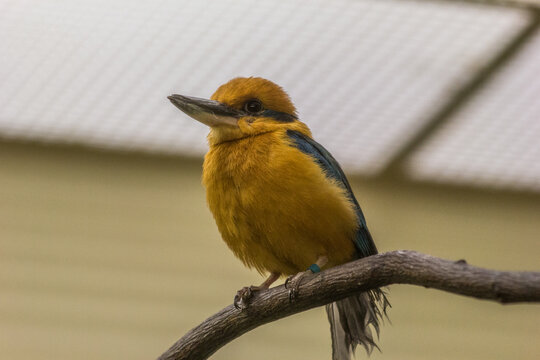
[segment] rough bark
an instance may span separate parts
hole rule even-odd
[[[326,270],[318,274],[307,276],[303,279],[297,298],[291,303],[288,296],[288,290],[282,285],[255,294],[246,310],[237,310],[231,305],[223,309],[191,330],[160,356],[158,360],[177,360],[184,359],[197,360],[206,359],[224,345],[245,333],[263,324],[344,298],[355,293],[393,284],[408,284],[417,285],[481,299],[497,301],[501,303],[540,302],[540,272],[515,272],[490,270],[468,265],[464,260],[450,261],[412,251],[394,251],[372,256]]]

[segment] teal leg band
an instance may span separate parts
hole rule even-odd
[[[313,273],[317,273],[321,271],[320,267],[316,264],[313,264],[309,266],[308,270],[309,270]]]

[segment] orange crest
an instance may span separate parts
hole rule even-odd
[[[258,77],[239,77],[233,79],[226,83],[220,86],[212,96],[211,99],[226,104],[231,107],[240,110],[249,99],[256,99],[260,100],[265,108],[292,115],[296,117],[296,109],[286,92],[278,85],[268,80]]]

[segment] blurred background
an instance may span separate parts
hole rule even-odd
[[[470,264],[503,270],[539,270],[540,260],[540,1],[278,0],[171,1],[83,0],[0,0],[0,354],[2,359],[154,359],[192,327],[231,302],[237,289],[263,281],[260,275],[243,267],[222,242],[207,206],[200,181],[207,129],[173,107],[166,98],[171,92],[208,98],[219,85],[236,76],[264,76],[283,86],[293,98],[303,121],[342,164],[361,203],[380,251],[412,249],[448,259],[466,259]],[[540,305],[500,305],[417,287],[390,286],[391,320],[382,330],[380,348],[371,359],[538,359],[540,355]],[[330,359],[331,346],[325,310],[315,309],[256,329],[216,352],[213,359]],[[356,358],[367,358],[360,348]]]

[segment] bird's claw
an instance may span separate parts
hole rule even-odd
[[[235,295],[233,304],[236,309],[241,310],[246,309],[249,305],[249,300],[253,297],[254,291],[258,290],[258,287],[254,286],[246,286],[239,290],[236,295]]]
[[[300,272],[300,273],[293,275],[289,276],[286,280],[284,286],[289,290],[288,294],[289,298],[289,302],[293,302],[297,297],[298,296],[299,288],[302,278],[305,276],[305,272]]]

